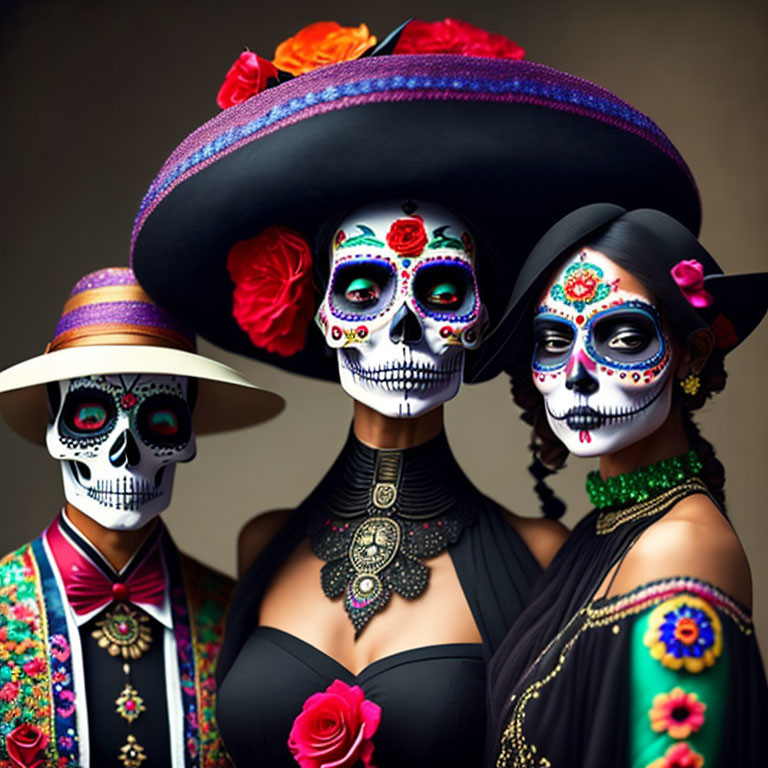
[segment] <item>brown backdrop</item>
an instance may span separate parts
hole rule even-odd
[[[453,15],[513,37],[527,49],[528,57],[603,84],[655,119],[683,152],[699,183],[704,207],[703,242],[728,271],[753,271],[767,268],[764,237],[768,176],[764,147],[768,126],[765,93],[768,41],[764,3],[658,0],[622,4],[612,0],[552,0],[535,3],[388,1],[362,9],[359,2],[150,2],[5,2],[0,8],[2,194],[2,279],[0,367],[41,352],[52,333],[67,294],[78,277],[90,270],[125,263],[132,220],[144,191],[170,151],[191,130],[218,111],[213,100],[225,72],[244,45],[268,57],[277,43],[311,20],[334,19],[349,25],[364,21],[381,36],[411,15],[431,19]],[[259,384],[284,394],[290,406],[277,421],[249,431],[200,441],[198,459],[178,472],[174,501],[166,516],[180,546],[232,573],[236,531],[252,514],[298,503],[329,466],[349,427],[350,403],[338,387],[290,376],[251,362],[231,359],[203,344],[203,350],[238,365]],[[714,442],[728,472],[727,489],[731,517],[752,562],[757,620],[764,650],[768,650],[768,528],[764,502],[767,322],[729,360],[729,387],[700,416],[704,434]],[[465,388],[448,408],[448,432],[460,462],[481,489],[522,514],[536,514],[536,504],[525,469],[527,433],[508,397],[506,380]],[[35,536],[62,504],[59,468],[44,450],[24,443],[0,423],[0,474],[4,488],[0,552]],[[593,462],[574,460],[554,485],[572,504],[566,522],[572,525],[587,508],[582,479]]]

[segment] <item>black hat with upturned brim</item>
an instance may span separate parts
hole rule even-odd
[[[418,199],[450,207],[469,223],[476,241],[480,288],[494,328],[509,301],[520,266],[540,235],[571,209],[607,199],[627,208],[652,207],[665,211],[697,234],[700,223],[700,205],[695,183],[679,153],[653,121],[601,87],[542,65],[517,60],[455,55],[423,54],[372,56],[325,67],[280,84],[222,112],[187,138],[170,156],[146,194],[137,215],[132,239],[132,265],[144,289],[160,304],[214,344],[297,373],[330,380],[338,378],[336,357],[313,324],[308,330],[303,350],[287,358],[254,346],[232,316],[233,285],[226,268],[231,246],[276,225],[293,228],[314,246],[314,259],[322,264],[329,259],[318,234],[329,219],[373,201]],[[498,374],[497,360],[482,363],[492,347],[468,353],[465,379],[484,380]]]
[[[530,327],[534,306],[549,281],[558,262],[584,245],[595,247],[637,276],[653,294],[675,332],[683,338],[701,329],[711,329],[716,346],[725,353],[732,351],[758,326],[768,310],[768,273],[727,275],[688,229],[666,213],[650,209],[627,210],[615,204],[598,203],[585,206],[570,213],[552,226],[539,240],[522,266],[505,314],[489,339],[493,351],[484,362],[495,370],[501,367],[510,368],[521,362],[521,355],[530,351]],[[673,275],[674,270],[686,264],[700,274],[701,279],[694,293],[706,298],[702,306],[695,306]],[[630,247],[629,238],[642,241],[644,247]],[[624,227],[623,239],[613,226]]]

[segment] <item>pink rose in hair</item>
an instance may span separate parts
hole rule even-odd
[[[371,740],[379,725],[381,714],[379,706],[368,700],[359,686],[350,686],[336,679],[323,693],[316,693],[305,701],[302,711],[295,720],[289,736],[288,745],[297,763],[303,768],[351,768],[360,760],[366,768],[375,768],[372,761],[374,746]]]
[[[690,304],[697,309],[709,307],[713,302],[713,297],[704,289],[703,268],[699,261],[693,260],[682,260],[672,268],[671,273],[673,279]]]

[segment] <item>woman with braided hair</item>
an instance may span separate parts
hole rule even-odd
[[[725,514],[724,471],[711,445],[701,436],[691,414],[725,386],[724,356],[753,330],[765,314],[768,274],[726,276],[686,227],[659,211],[599,204],[583,207],[557,222],[538,243],[522,270],[502,329],[516,342],[517,356],[511,367],[513,396],[533,430],[533,472],[546,515],[557,517],[564,510],[543,479],[564,465],[568,454],[599,458],[599,469],[588,474],[586,490],[595,509],[580,522],[534,590],[533,598],[497,652],[490,666],[492,756],[497,766],[568,766],[660,768],[757,765],[768,750],[764,726],[768,705],[768,688],[752,628],[750,571],[744,552]]]

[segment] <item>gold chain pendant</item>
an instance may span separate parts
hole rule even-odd
[[[120,749],[118,757],[124,768],[139,768],[142,762],[147,759],[142,746],[140,746],[133,735],[128,735],[126,744]]]
[[[142,614],[125,604],[121,603],[105,614],[104,618],[96,623],[97,628],[91,634],[98,642],[99,647],[106,649],[110,655],[115,656],[122,654],[124,659],[138,660],[148,650],[152,642],[152,635],[148,617]]]

